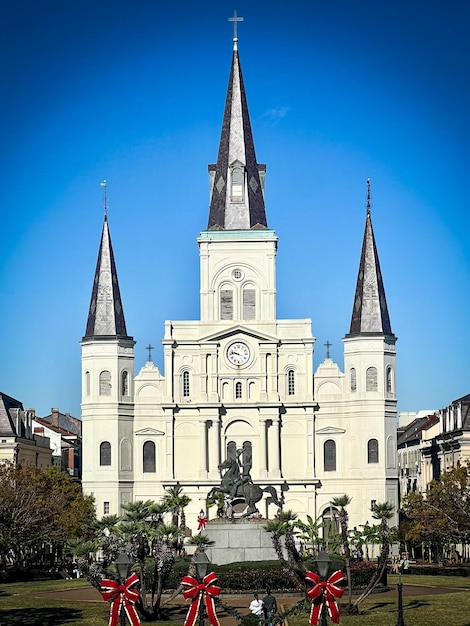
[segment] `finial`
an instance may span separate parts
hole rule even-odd
[[[106,219],[107,217],[108,206],[107,203],[107,181],[105,180],[100,183],[100,184],[104,189],[104,215]]]
[[[367,195],[367,200],[366,205],[367,213],[368,217],[370,215],[371,205],[371,201],[370,182],[370,178],[368,178],[367,181],[367,190],[368,188]]]
[[[238,46],[237,27],[237,23],[240,22],[244,21],[244,17],[238,17],[237,15],[237,11],[235,8],[233,17],[227,18],[229,22],[230,21],[234,23],[234,28],[233,49],[234,51],[238,50]]]

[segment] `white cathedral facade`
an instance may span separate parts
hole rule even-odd
[[[166,488],[180,485],[192,501],[187,509],[187,524],[195,531],[198,512],[206,509],[206,494],[220,483],[219,464],[242,449],[255,485],[274,487],[282,498],[284,509],[292,509],[299,517],[332,518],[331,498],[345,494],[353,498],[348,508],[351,527],[372,521],[370,510],[372,501],[398,503],[396,449],[395,337],[391,328],[368,205],[350,332],[344,336],[344,372],[329,357],[313,372],[314,342],[310,319],[276,319],[276,264],[277,236],[267,223],[264,199],[265,166],[257,163],[237,46],[235,39],[217,163],[209,166],[211,193],[208,226],[198,237],[200,260],[200,320],[166,322],[163,339],[164,373],[149,360],[136,376],[134,372],[134,338],[127,333],[108,221],[105,216],[82,354],[83,490],[95,496],[98,516],[121,513],[123,504],[138,500],[159,500]],[[274,517],[278,507],[265,498],[257,506],[263,517]]]

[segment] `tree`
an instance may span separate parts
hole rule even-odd
[[[332,499],[331,503],[334,507],[339,509],[338,516],[341,532],[341,536],[343,551],[345,558],[345,562],[348,587],[348,597],[349,609],[352,607],[352,583],[350,563],[351,554],[350,549],[348,529],[348,514],[346,508],[350,503],[352,498],[345,494],[342,496]]]
[[[55,467],[37,468],[31,465],[17,466],[10,464],[0,465],[0,544],[3,554],[3,562],[7,552],[10,563],[17,569],[25,568],[29,562],[42,548],[43,543],[62,544],[75,537],[87,537],[91,532],[95,517],[94,500],[92,496],[84,496],[79,485],[73,481],[68,474],[59,470]]]
[[[322,519],[321,516],[315,520],[309,515],[307,515],[307,524],[301,520],[296,520],[295,525],[300,530],[299,539],[301,540],[311,547],[312,555],[314,555],[319,548],[319,546],[323,544],[323,539],[320,534],[320,530],[324,527],[323,522],[318,522],[318,519]]]
[[[380,581],[386,568],[390,547],[390,530],[388,526],[388,520],[392,518],[394,509],[393,505],[388,502],[382,503],[375,503],[371,509],[373,519],[380,520],[381,547],[381,551],[376,571],[368,585],[364,591],[354,603],[356,607],[367,598]]]
[[[429,484],[426,494],[422,494],[414,492],[409,494],[404,498],[402,510],[407,519],[405,539],[411,541],[418,541],[430,546],[435,559],[442,559],[444,546],[457,543],[468,544],[470,537],[470,471],[467,463],[463,466],[454,468],[444,473],[440,477]]]

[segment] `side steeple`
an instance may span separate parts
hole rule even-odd
[[[368,334],[393,335],[391,327],[383,282],[371,219],[371,207],[370,178],[367,182],[368,189],[366,206],[367,210],[365,229],[354,302],[349,336]]]
[[[103,229],[96,268],[85,335],[84,339],[100,337],[118,338],[128,338],[125,321],[111,239],[109,229],[106,205]]]
[[[211,190],[208,230],[244,230],[262,228],[267,228],[264,198],[264,177],[267,167],[257,163],[244,85],[238,51],[238,40],[235,35],[231,68],[226,100],[217,163],[209,166]],[[237,18],[239,22],[243,18]]]

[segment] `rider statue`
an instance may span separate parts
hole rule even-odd
[[[242,471],[235,480],[230,491],[229,496],[232,499],[236,498],[238,487],[242,485],[242,491],[244,485],[253,483],[250,472],[251,471],[252,463],[251,454],[248,453],[248,451],[242,448],[237,450],[237,456],[236,456],[238,463],[242,467]],[[243,454],[242,460],[240,464],[240,457]]]

